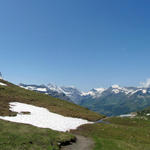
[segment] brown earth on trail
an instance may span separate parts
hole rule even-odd
[[[76,142],[71,144],[72,145],[64,146],[60,149],[62,150],[92,150],[92,149],[94,145],[94,141],[91,139],[83,136],[77,135],[75,135],[77,139]]]

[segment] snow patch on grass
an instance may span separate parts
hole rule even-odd
[[[125,114],[118,116],[121,117],[135,117],[137,115],[135,114],[131,114],[133,113],[129,114]]]
[[[7,85],[1,82],[0,81],[0,85],[4,86],[8,86]]]
[[[16,102],[11,102],[10,105],[10,110],[14,112],[18,112],[17,116],[0,116],[0,120],[1,119],[13,122],[28,124],[42,128],[48,128],[54,130],[65,132],[71,130],[71,129],[75,129],[80,126],[84,124],[93,123],[83,119],[69,117],[65,117],[61,115],[54,113],[51,112],[45,108],[41,107],[39,107],[27,104]],[[21,112],[30,112],[30,114],[25,114]]]

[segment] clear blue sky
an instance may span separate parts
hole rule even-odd
[[[138,83],[150,77],[150,0],[0,0],[0,70],[4,75],[6,79],[14,83],[28,83],[45,84],[50,82],[59,85],[73,85],[83,90],[90,89],[94,87],[106,87],[115,83],[123,86],[138,85]]]

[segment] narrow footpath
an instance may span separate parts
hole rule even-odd
[[[60,149],[62,150],[92,150],[92,149],[94,145],[94,141],[91,139],[83,136],[77,135],[75,135],[77,139],[78,140],[74,143],[72,143],[72,145],[65,146]]]
[[[90,138],[79,135],[75,135],[76,139],[77,138],[76,142],[71,144],[71,145],[64,146],[60,149],[63,150],[92,150],[94,146],[94,141],[91,139]],[[110,124],[110,122],[104,120],[106,120],[110,117],[106,117],[106,118],[101,119],[95,122],[95,123],[99,123]]]

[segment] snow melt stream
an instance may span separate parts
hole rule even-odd
[[[27,104],[16,102],[11,102],[10,105],[10,110],[14,112],[18,112],[17,116],[0,116],[0,120],[1,119],[13,122],[28,124],[39,127],[44,128],[48,128],[54,130],[61,131],[65,132],[71,130],[71,129],[75,129],[80,126],[84,124],[93,123],[83,119],[69,117],[65,117],[61,115],[54,113],[51,112],[45,108],[41,107],[39,107]],[[29,114],[22,112],[30,112]]]

